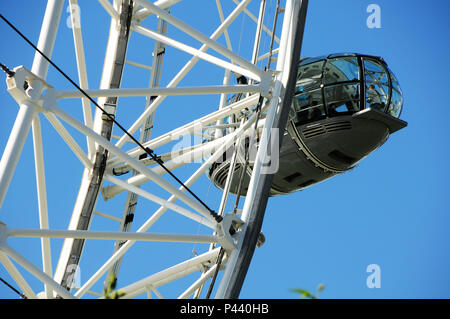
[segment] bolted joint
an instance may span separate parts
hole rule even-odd
[[[156,162],[160,164],[164,164],[164,162],[161,157],[161,156],[156,155],[153,150],[147,147],[145,147],[145,149],[146,153],[142,154],[141,156],[145,154],[146,154],[150,155],[152,159],[156,161]],[[141,157],[138,158],[141,159]]]
[[[237,245],[237,242],[241,233],[240,229],[244,223],[237,215],[233,214],[228,214],[223,217],[221,222],[217,224],[216,228],[216,232],[219,238],[219,241],[222,246],[228,253],[235,249]]]
[[[221,223],[223,221],[223,217],[215,212],[214,210],[210,210],[210,213],[213,218],[214,218],[217,223]]]
[[[116,103],[111,103],[105,102],[103,105],[103,107],[102,120],[108,121],[106,120],[113,121],[115,120],[115,113],[117,105]]]
[[[261,78],[261,81],[259,85],[261,89],[261,96],[266,98],[270,98],[272,93],[271,90],[273,82],[274,76],[273,72],[267,71],[266,71]]]
[[[7,90],[20,106],[25,102],[31,102],[41,113],[43,110],[43,105],[54,104],[56,103],[56,97],[53,87],[23,66],[18,66],[11,72],[14,76],[8,76],[6,80],[7,86]],[[43,96],[43,91],[47,91],[47,95]],[[52,101],[48,100],[52,99]]]
[[[103,199],[105,202],[113,198],[115,196],[110,194],[110,188],[111,190],[112,186],[106,186],[102,188],[101,187],[101,192]]]

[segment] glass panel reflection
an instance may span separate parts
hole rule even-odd
[[[360,110],[359,84],[340,84],[336,85],[325,87],[325,99],[329,115],[332,115],[336,113],[352,112],[356,112]]]
[[[392,93],[391,102],[389,106],[388,113],[389,114],[397,118],[400,116],[402,108],[403,102],[403,95],[399,85],[398,81],[392,72],[390,72],[391,79],[392,83]]]
[[[384,67],[377,61],[369,59],[364,59],[364,63],[366,88],[366,106],[380,111],[384,111],[388,102],[389,86],[388,76],[386,71]]]
[[[322,77],[322,68],[325,60],[318,60],[320,61],[313,62],[300,67],[298,72],[297,83],[296,85],[297,89],[296,93],[300,93],[306,91],[312,90],[317,88],[321,85]]]
[[[293,100],[293,107],[295,112],[294,121],[296,123],[304,123],[313,121],[318,119],[325,114],[324,106],[322,99],[322,89],[317,89],[312,91],[295,96]]]
[[[328,61],[325,67],[324,76],[324,83],[327,84],[348,81],[359,81],[359,68],[358,61],[356,57],[342,57],[340,58],[332,59]]]
[[[296,124],[303,124],[319,120],[323,118],[355,113],[366,108],[377,110],[398,118],[401,112],[403,103],[403,96],[398,81],[389,69],[383,59],[378,57],[354,54],[334,54],[327,57],[307,58],[301,60],[298,70],[296,88],[290,117]]]

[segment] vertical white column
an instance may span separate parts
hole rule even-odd
[[[33,140],[35,161],[36,181],[38,200],[39,216],[40,228],[49,229],[48,214],[47,195],[45,177],[45,170],[41,129],[40,121],[37,114],[32,123]],[[47,5],[42,24],[39,38],[37,46],[40,51],[45,55],[50,58],[52,54],[60,21],[64,0],[48,0]],[[48,277],[52,278],[52,267],[50,241],[48,238],[41,238],[41,251],[42,255],[43,271]],[[43,79],[46,78],[50,64],[39,52],[36,51],[32,67],[32,72]],[[53,290],[48,282],[44,281],[45,296],[49,299],[53,297]]]
[[[217,293],[215,298],[238,298],[246,274],[250,263],[263,220],[265,207],[270,189],[271,182],[270,175],[263,171],[263,163],[267,163],[268,149],[261,145],[268,145],[271,135],[271,131],[262,136],[256,157],[241,217],[245,224],[242,229],[239,242],[236,249],[231,252]],[[277,74],[267,115],[265,121],[264,129],[284,128],[286,122],[282,123],[282,115],[286,116],[286,107],[290,108],[290,100],[287,94],[291,94],[293,74],[296,72],[297,62],[302,43],[298,35],[302,38],[308,0],[287,0],[284,15],[283,25],[281,35],[280,48],[276,68]]]
[[[25,142],[35,113],[35,108],[30,102],[24,102],[20,107],[19,111],[0,162],[0,208],[2,205],[8,188]]]
[[[34,118],[32,125],[33,140],[35,163],[36,180],[38,200],[39,216],[40,229],[49,229],[47,197],[44,164],[41,126],[39,117],[37,114]],[[51,277],[52,275],[52,264],[51,259],[50,238],[41,238],[41,248],[43,268],[44,273]],[[53,297],[52,290],[45,284],[45,293],[47,298],[49,299]]]
[[[41,128],[39,119],[36,114],[36,110],[33,104],[28,101],[24,101],[21,105],[15,122],[0,163],[0,208],[2,204],[27,137],[31,126],[33,126],[33,137],[35,161],[36,179],[37,188],[40,226],[42,228],[48,228],[47,196],[45,182],[44,162],[42,144]],[[48,0],[46,9],[37,46],[40,51],[48,57],[52,54],[64,1],[62,0]],[[44,80],[47,74],[50,63],[37,51],[34,57],[32,68],[32,72]],[[50,277],[52,272],[50,254],[50,244],[48,239],[42,239],[41,246],[42,244],[43,267],[45,274]],[[47,298],[51,298],[53,289],[45,282],[45,290]]]
[[[37,46],[39,50],[43,53],[48,57],[51,57],[60,20],[60,18],[64,2],[64,0],[48,0],[46,9],[42,24],[40,35]],[[49,66],[49,63],[40,53],[36,52],[33,62],[32,68],[32,72],[43,79],[46,78]]]
[[[21,106],[0,162],[0,207],[2,206],[5,196],[13,175],[16,166],[28,134],[35,112],[34,106],[28,102],[24,102]],[[64,1],[62,0],[49,0],[47,4],[40,35],[37,47],[47,56],[51,56],[58,27]],[[49,62],[42,57],[37,51],[33,60],[32,72],[45,80],[49,66]]]

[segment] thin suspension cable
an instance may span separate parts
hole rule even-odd
[[[221,222],[223,218],[219,215],[213,210],[205,203],[194,193],[177,177],[164,165],[160,157],[156,155],[152,149],[145,147],[134,137],[121,125],[116,121],[114,116],[106,112],[103,108],[99,106],[97,102],[91,97],[49,58],[42,52],[22,33],[9,21],[0,13],[0,18],[4,21],[17,33],[31,46],[40,54],[60,73],[74,86],[87,98],[111,120],[115,124],[135,143],[163,168],[169,175],[173,178],[196,199],[201,204],[209,211],[212,216],[217,222]]]
[[[9,77],[13,77],[15,73],[16,72],[11,71],[9,68],[4,65],[5,64],[0,63],[0,69],[4,71],[8,76]]]
[[[263,97],[261,95],[256,109],[257,115],[254,128],[255,130],[254,135],[250,140],[249,138],[249,143],[248,147],[245,147],[245,155],[244,154],[245,160],[244,165],[241,171],[237,192],[233,210],[233,213],[237,214],[237,211],[241,195],[241,190],[243,186],[243,181],[245,173],[249,164],[249,150],[252,145],[251,144],[254,139],[257,138],[257,132],[258,122],[260,115],[263,101]],[[268,59],[267,64],[264,71],[268,71],[270,68],[272,56],[273,46],[276,28],[279,11],[280,0],[277,0],[277,3],[275,11],[274,20],[272,28],[272,33]],[[245,146],[245,140],[243,145]]]
[[[235,203],[234,204],[233,213],[236,214],[237,212],[238,207],[241,195],[241,191],[243,186],[243,183],[244,175],[247,169],[247,167],[249,163],[249,150],[251,146],[252,148],[252,142],[257,138],[258,122],[261,114],[262,104],[265,98],[261,97],[260,96],[256,109],[257,115],[256,120],[254,126],[254,130],[253,134],[250,138],[249,136],[249,142],[247,147],[246,142],[244,138],[244,147],[245,151],[244,156],[244,165],[241,170],[240,174],[238,187],[236,195]]]
[[[28,299],[25,294],[22,293],[11,285],[1,277],[0,276],[0,281],[2,282],[12,290],[16,293],[23,299]]]
[[[225,250],[222,246],[219,253],[219,254],[217,258],[216,265],[217,265],[212,279],[207,292],[205,299],[209,299],[213,289],[217,276],[221,266],[222,260],[224,256]]]
[[[277,0],[277,4],[276,6],[274,19],[272,33],[270,47],[269,52],[269,56],[268,61],[267,70],[270,69],[270,66],[272,58],[272,53],[274,40],[277,22],[279,12],[280,0]]]

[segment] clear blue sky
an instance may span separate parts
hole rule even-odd
[[[449,23],[450,2],[443,0],[428,1],[349,0],[343,1],[319,0],[310,2],[303,45],[302,56],[315,56],[338,52],[356,52],[382,56],[397,76],[403,91],[405,102],[401,118],[409,123],[408,127],[393,135],[384,146],[370,155],[353,170],[301,192],[270,198],[263,227],[267,240],[263,247],[256,250],[240,298],[297,298],[290,288],[303,288],[312,291],[321,283],[326,285],[322,298],[450,298],[450,234],[447,227],[450,223],[448,194],[450,174],[446,168],[449,156],[447,119],[450,115],[446,96],[450,84],[448,60],[450,56]],[[54,134],[44,133],[48,183],[54,186],[49,191],[49,208],[56,229],[66,227],[81,177],[81,166]],[[15,173],[7,199],[0,211],[0,221],[12,227],[37,227],[35,179],[31,135]],[[90,10],[81,6],[82,23],[89,31],[84,33],[90,86],[98,86],[109,24],[99,24],[95,15],[100,6],[95,2]],[[0,2],[0,11],[36,43],[45,6],[43,1],[27,0],[27,9],[16,3]],[[9,66],[24,65],[31,69],[34,51],[2,22],[0,26],[0,62]],[[163,125],[155,128],[155,136],[169,127],[186,123],[187,118],[207,113],[217,99],[205,98],[199,103],[193,100],[179,102],[179,116],[169,121],[170,114],[161,110]],[[66,3],[53,59],[76,80],[71,30],[64,25],[67,18]],[[1,81],[0,86],[0,150],[4,148],[18,109]],[[167,53],[167,72],[163,78],[163,85],[173,76],[177,66],[183,65],[189,57],[172,51]],[[217,17],[205,15],[196,10],[188,14],[186,20],[205,27],[208,34],[217,24]],[[377,263],[381,268],[381,289],[369,289],[366,285],[366,266]],[[381,29],[369,29],[366,25],[367,5],[377,3],[381,9]],[[17,241],[18,249],[39,263],[39,244],[31,241]],[[140,46],[139,37],[128,56],[137,61],[148,61],[152,48]],[[223,71],[206,75],[202,64],[183,84],[204,83],[201,77],[216,76],[218,85]],[[198,189],[212,206],[218,203],[214,190],[206,182]],[[141,71],[124,85],[141,87],[146,84],[147,74]],[[53,69],[47,79],[58,88],[71,88]],[[173,8],[172,13],[181,17],[193,10],[182,2]],[[0,285],[0,298],[17,298],[5,285]],[[215,2],[210,0],[195,0],[204,4],[214,12]],[[146,263],[145,256],[134,256],[136,263]],[[10,279],[4,268],[0,266],[0,276]],[[123,198],[114,214],[121,216]],[[126,127],[132,122],[125,115],[121,118]],[[56,241],[53,252],[57,255],[61,242]],[[50,126],[43,121],[44,132],[52,132]],[[197,103],[195,108],[180,107],[184,104]],[[234,22],[234,28],[241,28],[241,19]],[[91,270],[82,268],[82,276]],[[233,39],[236,48],[240,39]],[[173,99],[175,108],[178,100]],[[103,12],[100,18],[105,21]]]

